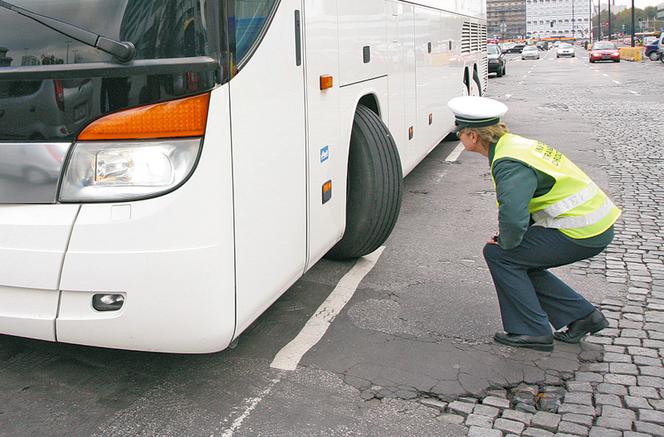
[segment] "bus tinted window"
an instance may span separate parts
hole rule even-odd
[[[12,0],[13,4],[30,11],[64,21],[110,38],[132,41],[138,50],[135,60],[205,56],[213,56],[207,42],[216,37],[206,28],[211,20],[205,14],[206,2],[198,0]],[[0,7],[0,67],[12,67],[99,62],[114,62],[110,55],[81,43],[32,20]]]
[[[236,54],[235,58],[238,62],[242,60],[258,37],[276,1],[277,0],[235,0],[235,22]]]

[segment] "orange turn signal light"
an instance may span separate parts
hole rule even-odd
[[[331,199],[332,195],[332,181],[330,180],[326,182],[325,182],[322,187],[322,204],[326,203]]]
[[[197,137],[204,135],[207,121],[210,93],[129,109],[105,116],[91,123],[79,134],[78,139],[82,141],[105,140],[143,139]]]
[[[323,90],[333,88],[333,77],[329,75],[321,75],[320,78],[320,89]]]

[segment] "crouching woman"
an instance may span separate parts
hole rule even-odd
[[[495,334],[494,340],[502,344],[545,351],[553,350],[553,339],[569,343],[577,343],[586,335],[608,327],[608,321],[590,302],[554,275],[547,269],[565,265],[597,255],[612,241],[614,234],[613,226],[621,212],[598,186],[582,171],[563,154],[541,142],[509,133],[507,127],[500,119],[508,109],[505,105],[494,100],[480,97],[459,97],[451,100],[448,105],[455,115],[458,136],[467,151],[476,152],[488,158],[497,198],[499,213],[499,233],[484,246],[484,254],[497,292],[504,331]],[[568,329],[552,334],[551,325],[557,330]]]

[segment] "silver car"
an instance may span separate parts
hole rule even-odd
[[[575,57],[575,52],[574,47],[570,44],[566,43],[562,43],[558,46],[557,50],[556,57],[559,58],[563,56]]]
[[[522,60],[531,59],[540,59],[540,50],[534,45],[528,45],[523,48],[521,55]]]

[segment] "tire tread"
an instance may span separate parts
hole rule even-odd
[[[365,210],[370,211],[369,217],[356,217],[353,211],[347,210],[347,231],[342,239],[326,256],[333,259],[343,259],[359,257],[373,252],[387,239],[394,227],[398,218],[402,195],[403,174],[397,148],[392,137],[387,128],[378,116],[368,108],[360,105],[357,109],[353,129],[357,129],[367,144],[360,144],[351,145],[351,153],[363,152],[366,156],[365,170],[371,173],[370,177],[377,189],[375,202],[368,208],[364,204]],[[366,150],[359,151],[352,148],[365,146]],[[361,225],[365,228],[362,232],[358,232],[357,227]],[[349,163],[349,182],[352,170]],[[349,203],[347,209],[353,208]]]

